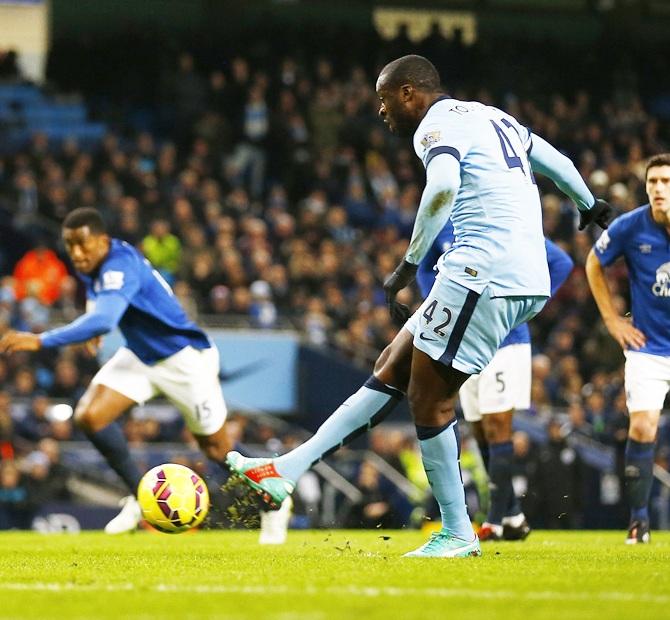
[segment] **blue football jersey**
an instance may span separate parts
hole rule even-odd
[[[449,221],[439,234],[417,270],[417,283],[423,299],[427,297],[435,281],[437,269],[437,263],[441,256],[451,248],[455,240],[453,225]],[[552,296],[563,283],[573,268],[573,261],[566,252],[550,240],[545,239],[546,252],[551,284]],[[512,330],[510,332],[501,344],[500,348],[514,344],[530,343],[530,333],[527,323],[523,323]]]
[[[650,205],[645,205],[619,217],[602,234],[594,246],[595,253],[603,266],[607,266],[623,256],[628,269],[631,297],[633,325],[646,335],[646,343],[639,351],[662,356],[670,356],[670,237],[665,228],[655,223],[652,218]]]
[[[143,363],[152,364],[168,357],[189,345],[200,350],[213,346],[208,337],[196,324],[189,319],[167,283],[142,255],[133,247],[124,241],[112,239],[109,253],[95,274],[91,276],[78,274],[86,286],[87,299],[92,302],[102,295],[121,293],[129,304],[119,323],[119,328],[126,341],[126,345]]]

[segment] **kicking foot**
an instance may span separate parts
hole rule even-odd
[[[121,499],[119,504],[122,508],[121,512],[115,517],[105,526],[104,530],[106,534],[119,534],[129,532],[136,530],[142,518],[142,514],[140,506],[136,498],[131,495]]]
[[[648,521],[634,520],[630,524],[626,540],[626,544],[646,544],[650,542],[650,530]]]
[[[477,535],[472,541],[467,541],[453,536],[444,530],[433,534],[428,542],[417,549],[407,553],[402,557],[430,557],[453,558],[474,557],[481,556],[481,551]]]
[[[271,510],[279,510],[283,502],[293,491],[295,487],[294,482],[279,475],[275,468],[273,459],[265,458],[246,458],[238,452],[232,451],[226,457],[226,463],[233,474],[242,480],[261,497]]]

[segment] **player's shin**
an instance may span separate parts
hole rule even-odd
[[[460,468],[460,442],[456,419],[441,427],[416,426],[424,467],[434,496],[440,508],[443,531],[447,532],[452,536],[467,541],[472,541],[475,536],[467,511],[465,501],[465,495]]]
[[[288,453],[274,460],[275,468],[280,475],[294,481],[299,479],[312,465],[364,433],[387,417],[404,396],[402,392],[381,382],[372,375],[361,388],[344,402],[323,424],[309,440]]]
[[[131,457],[126,440],[120,426],[116,421],[95,432],[85,429],[84,430],[88,438],[102,455],[110,466],[122,479],[133,496],[137,496],[137,488],[142,475]]]
[[[514,495],[512,480],[513,445],[511,441],[507,442],[497,443],[489,445],[490,457],[488,473],[490,488],[490,506],[487,519],[488,524],[501,526],[502,520],[506,515],[511,499]]]
[[[627,500],[631,509],[631,520],[649,521],[648,507],[653,480],[653,462],[655,442],[639,442],[629,438],[626,445],[625,456],[625,491]]]

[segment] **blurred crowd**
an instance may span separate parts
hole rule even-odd
[[[377,117],[379,102],[374,91],[375,72],[364,64],[343,64],[322,56],[306,61],[290,53],[269,64],[234,55],[220,67],[202,69],[192,54],[181,52],[162,91],[170,127],[158,133],[115,125],[97,148],[85,149],[71,139],[55,145],[38,133],[24,150],[0,155],[0,327],[40,331],[57,321],[70,320],[82,310],[82,293],[58,242],[59,222],[76,206],[99,208],[112,234],[139,247],[173,288],[191,316],[206,323],[214,317],[262,328],[291,326],[302,331],[309,344],[331,347],[367,367],[397,332],[388,315],[381,286],[406,249],[423,183],[423,170],[408,141],[391,136]],[[566,250],[576,262],[571,277],[532,325],[533,347],[532,413],[552,425],[556,406],[568,411],[568,423],[560,423],[557,438],[576,432],[610,445],[623,446],[627,425],[623,387],[623,355],[600,321],[585,279],[584,263],[595,233],[576,233],[575,208],[547,179],[539,178],[546,235]],[[606,199],[622,214],[646,202],[644,187],[645,159],[670,149],[668,129],[649,113],[635,86],[625,79],[613,84],[608,97],[595,99],[585,90],[525,95],[465,85],[445,74],[446,90],[456,98],[477,100],[503,108],[571,157],[595,195]],[[97,368],[95,361],[76,348],[0,358],[0,384],[4,386],[3,398],[28,401],[23,429],[11,432],[31,442],[71,438],[74,432],[69,422],[42,425],[47,399],[76,400]],[[622,314],[627,306],[627,273],[620,263],[610,270],[610,282]],[[148,441],[163,437],[160,430],[144,435],[129,422],[127,433]],[[415,307],[420,300],[416,289],[402,291],[400,300]],[[17,474],[12,463],[2,468],[2,487]],[[12,437],[5,428],[0,440],[11,449]],[[670,441],[659,450],[668,465]]]

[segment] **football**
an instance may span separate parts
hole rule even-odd
[[[159,531],[167,533],[179,533],[200,525],[207,515],[209,507],[209,493],[206,485],[202,478],[192,470],[182,465],[169,463],[154,467],[143,476],[138,488],[138,499],[144,519]]]

